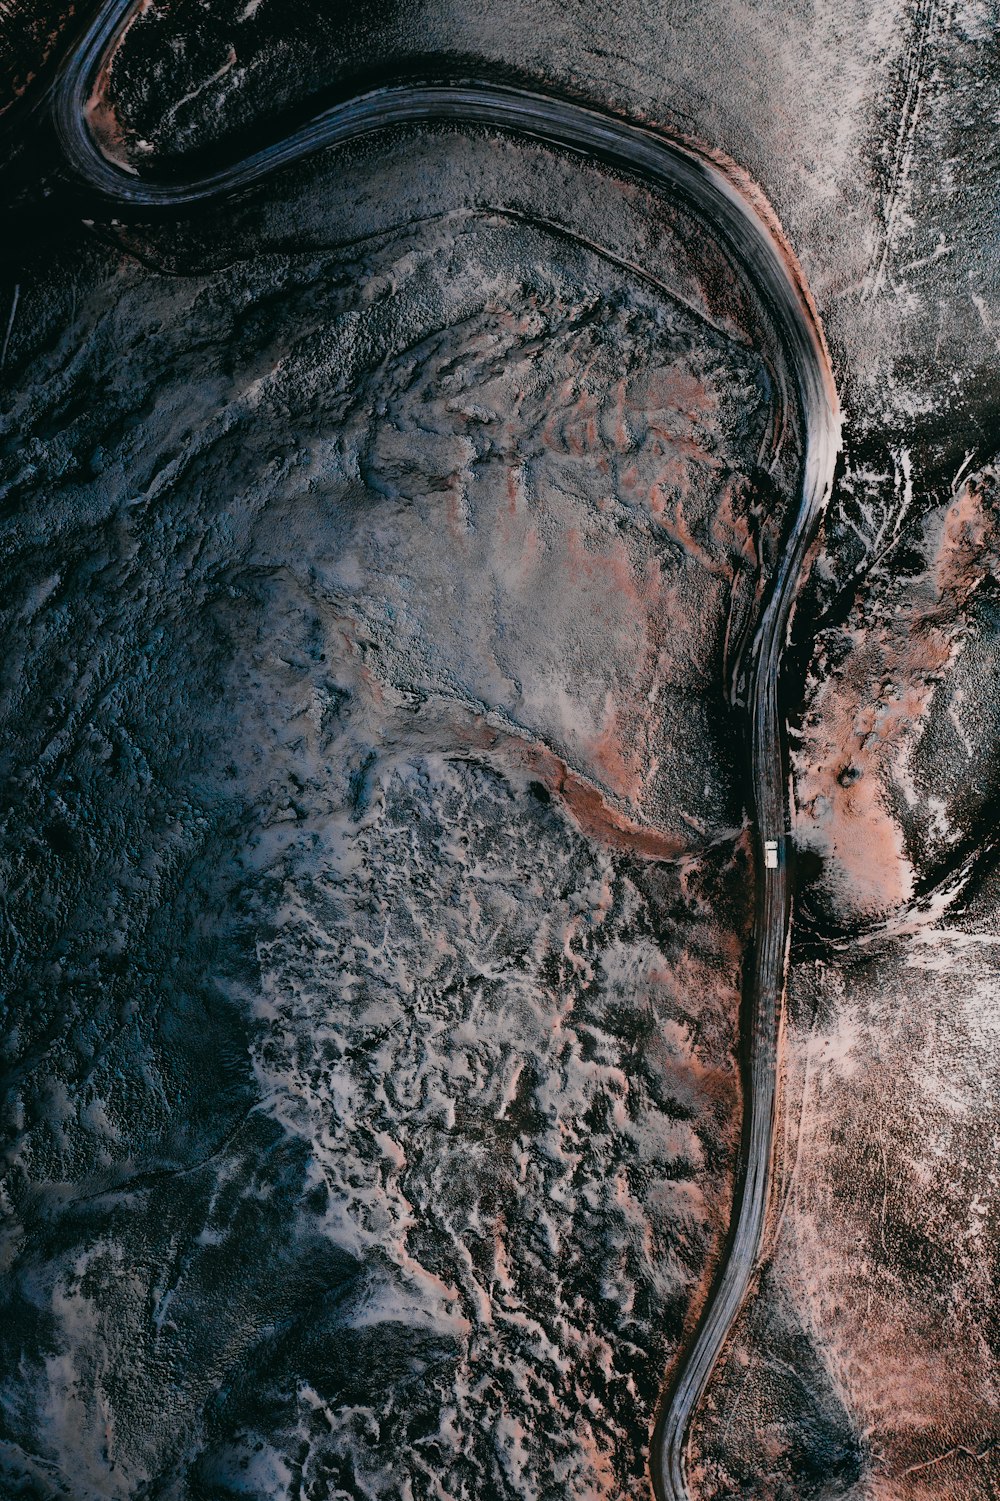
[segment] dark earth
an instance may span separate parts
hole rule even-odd
[[[45,89],[84,12],[0,6],[10,234],[1,296],[3,1161],[0,1179],[0,1497],[167,1501],[476,1501],[647,1496],[650,1427],[724,1251],[741,1118],[740,1013],[754,903],[745,757],[728,687],[787,519],[802,456],[798,431],[774,432],[777,364],[766,314],[690,215],[585,160],[471,129],[405,130],[288,168],[240,201],[126,227],[73,191],[44,122]],[[738,164],[770,202],[806,272],[830,346],[844,410],[844,456],[784,667],[798,857],[776,1172],[765,1263],[694,1426],[690,1488],[696,1501],[988,1501],[1000,1488],[997,1182],[1000,1171],[1000,890],[996,849],[1000,572],[997,6],[975,3],[549,5],[285,6],[146,4],[103,81],[93,120],[119,160],[169,173],[243,153],[336,96],[435,64],[554,88],[681,133]]]

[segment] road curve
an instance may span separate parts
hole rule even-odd
[[[762,1248],[770,1182],[777,1099],[777,1064],[790,922],[785,731],[777,703],[780,663],[805,558],[830,491],[840,436],[838,402],[822,332],[801,272],[770,211],[751,187],[687,144],[567,99],[466,78],[386,85],[337,104],[271,145],[196,179],[171,181],[146,178],[104,155],[89,128],[89,106],[121,37],[142,0],[105,0],[57,75],[49,105],[66,164],[78,185],[120,213],[184,208],[231,195],[310,153],[400,124],[454,123],[502,130],[584,155],[643,179],[656,190],[684,199],[722,243],[765,303],[781,342],[806,437],[799,503],[762,615],[743,665],[739,696],[747,714],[757,877],[753,959],[749,978],[743,1133],[733,1217],[726,1253],[697,1330],[663,1403],[653,1436],[652,1479],[658,1501],[687,1501],[686,1445],[690,1422],[745,1297]],[[777,840],[777,866],[765,868],[763,840]]]

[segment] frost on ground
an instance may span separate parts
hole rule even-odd
[[[23,379],[8,411],[4,719],[11,804],[5,828],[7,1013],[2,1446],[7,1481],[40,1496],[497,1497],[645,1494],[648,1434],[666,1371],[702,1299],[727,1226],[741,1100],[734,1052],[749,910],[738,743],[724,696],[727,651],[757,587],[755,496],[773,389],[752,347],[589,251],[493,216],[445,223],[366,250],[241,264],[229,272],[171,280],[97,253],[73,263],[76,321],[62,332],[28,290]]]
[[[721,256],[673,205],[536,146],[448,131],[391,136],[284,173],[253,198],[187,223],[124,230],[80,209],[125,254],[184,274],[171,282],[95,250],[72,213],[58,220],[55,252],[27,249],[1,305],[7,339],[4,702],[9,1009],[3,1462],[26,1496],[639,1495],[655,1395],[697,1308],[726,1222],[739,1089],[731,1059],[750,894],[737,747],[723,695],[794,485],[798,448],[763,419],[781,363]],[[143,3],[95,101],[104,144],[138,170],[170,168],[267,139],[321,101],[384,78],[443,69],[549,87],[696,140],[738,162],[775,209],[817,300],[844,408],[844,456],[784,674],[798,858],[777,1176],[766,1267],[696,1424],[692,1469],[698,1501],[992,1501],[1000,1489],[996,1162],[998,498],[997,7],[993,0],[623,0],[614,6],[546,0],[363,0],[359,6]],[[0,59],[14,91],[44,62],[64,13],[0,4]],[[22,190],[48,170],[33,130],[20,153]]]

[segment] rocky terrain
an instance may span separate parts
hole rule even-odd
[[[85,244],[58,267],[63,307],[46,303],[54,268],[22,287],[7,447],[8,950],[5,1470],[34,1494],[440,1496],[644,1493],[648,1434],[666,1370],[699,1308],[726,1229],[740,1111],[736,1025],[750,908],[739,747],[725,686],[782,509],[773,446],[774,380],[748,332],[712,317],[727,285],[717,250],[695,255],[691,227],[605,176],[591,183],[590,215],[613,193],[619,242],[658,235],[658,286],[580,242],[497,212],[471,211],[310,254],[269,250],[252,207],[253,252],[227,268],[170,276]],[[451,137],[437,148],[459,203],[470,143]],[[329,178],[322,164],[293,188],[306,201]]]
[[[60,46],[72,32],[75,8],[72,4],[62,4],[57,0],[46,3],[22,5],[16,0],[4,0],[0,15],[0,120],[11,113],[15,105],[33,92],[60,56]]]
[[[777,355],[765,311],[682,209],[572,157],[477,132],[408,130],[299,165],[239,201],[173,222],[124,225],[67,195],[50,142],[28,143],[62,212],[10,271],[3,322],[3,1208],[0,1474],[11,1497],[348,1498],[646,1496],[650,1424],[724,1248],[740,1122],[739,1012],[754,893],[740,722],[728,700],[733,664],[780,540],[802,453],[796,430],[775,431]],[[1000,1483],[997,1267],[998,890],[995,863],[999,335],[996,8],[979,0],[776,4],[473,7],[455,0],[355,8],[175,4],[142,5],[95,100],[94,125],[120,160],[167,171],[244,149],[313,107],[380,78],[448,64],[550,86],[677,130],[736,161],[772,204],[806,270],[831,348],[845,412],[843,460],[784,673],[798,857],[776,1176],[766,1262],[695,1426],[690,1481],[698,1501],[987,1501]],[[38,66],[39,12],[9,8],[0,40],[13,94]]]

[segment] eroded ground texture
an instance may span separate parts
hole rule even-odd
[[[726,266],[678,216],[660,225],[641,194],[591,173],[589,214],[610,194],[622,250],[634,214],[664,280],[654,287],[607,256],[498,212],[457,212],[471,152],[492,149],[452,135],[436,147],[454,200],[449,216],[308,256],[260,249],[228,270],[168,277],[101,249],[69,258],[62,307],[41,279],[24,293],[20,378],[9,409],[5,719],[10,794],[3,852],[8,883],[3,1458],[8,1481],[35,1495],[608,1496],[645,1492],[647,1435],[666,1368],[698,1309],[725,1231],[740,1110],[736,1026],[750,902],[739,745],[723,689],[783,498],[766,330],[719,317],[696,272],[725,296]],[[296,192],[336,192],[323,165]],[[794,425],[782,446],[795,473]]]
[[[649,1426],[723,1250],[741,1110],[737,1023],[752,909],[745,766],[727,686],[787,518],[802,454],[766,315],[694,218],[581,161],[479,133],[398,133],[290,170],[244,201],[172,223],[123,227],[63,191],[41,131],[12,154],[20,203],[45,179],[63,208],[7,276],[3,323],[4,1124],[0,1442],[2,1495],[36,1498],[611,1498],[646,1495]],[[148,169],[268,138],[317,94],[436,62],[551,85],[683,132],[736,160],[773,203],[816,294],[844,404],[844,455],[784,675],[798,859],[776,1174],[766,1261],[695,1424],[690,1480],[697,1501],[986,1501],[1000,1491],[997,1174],[1000,1170],[1000,888],[996,868],[1000,532],[997,7],[972,0],[566,5],[519,0],[496,11],[459,0],[333,8],[177,3],[143,6],[93,106],[107,149]],[[0,55],[17,90],[52,47],[38,9],[6,7]]]

